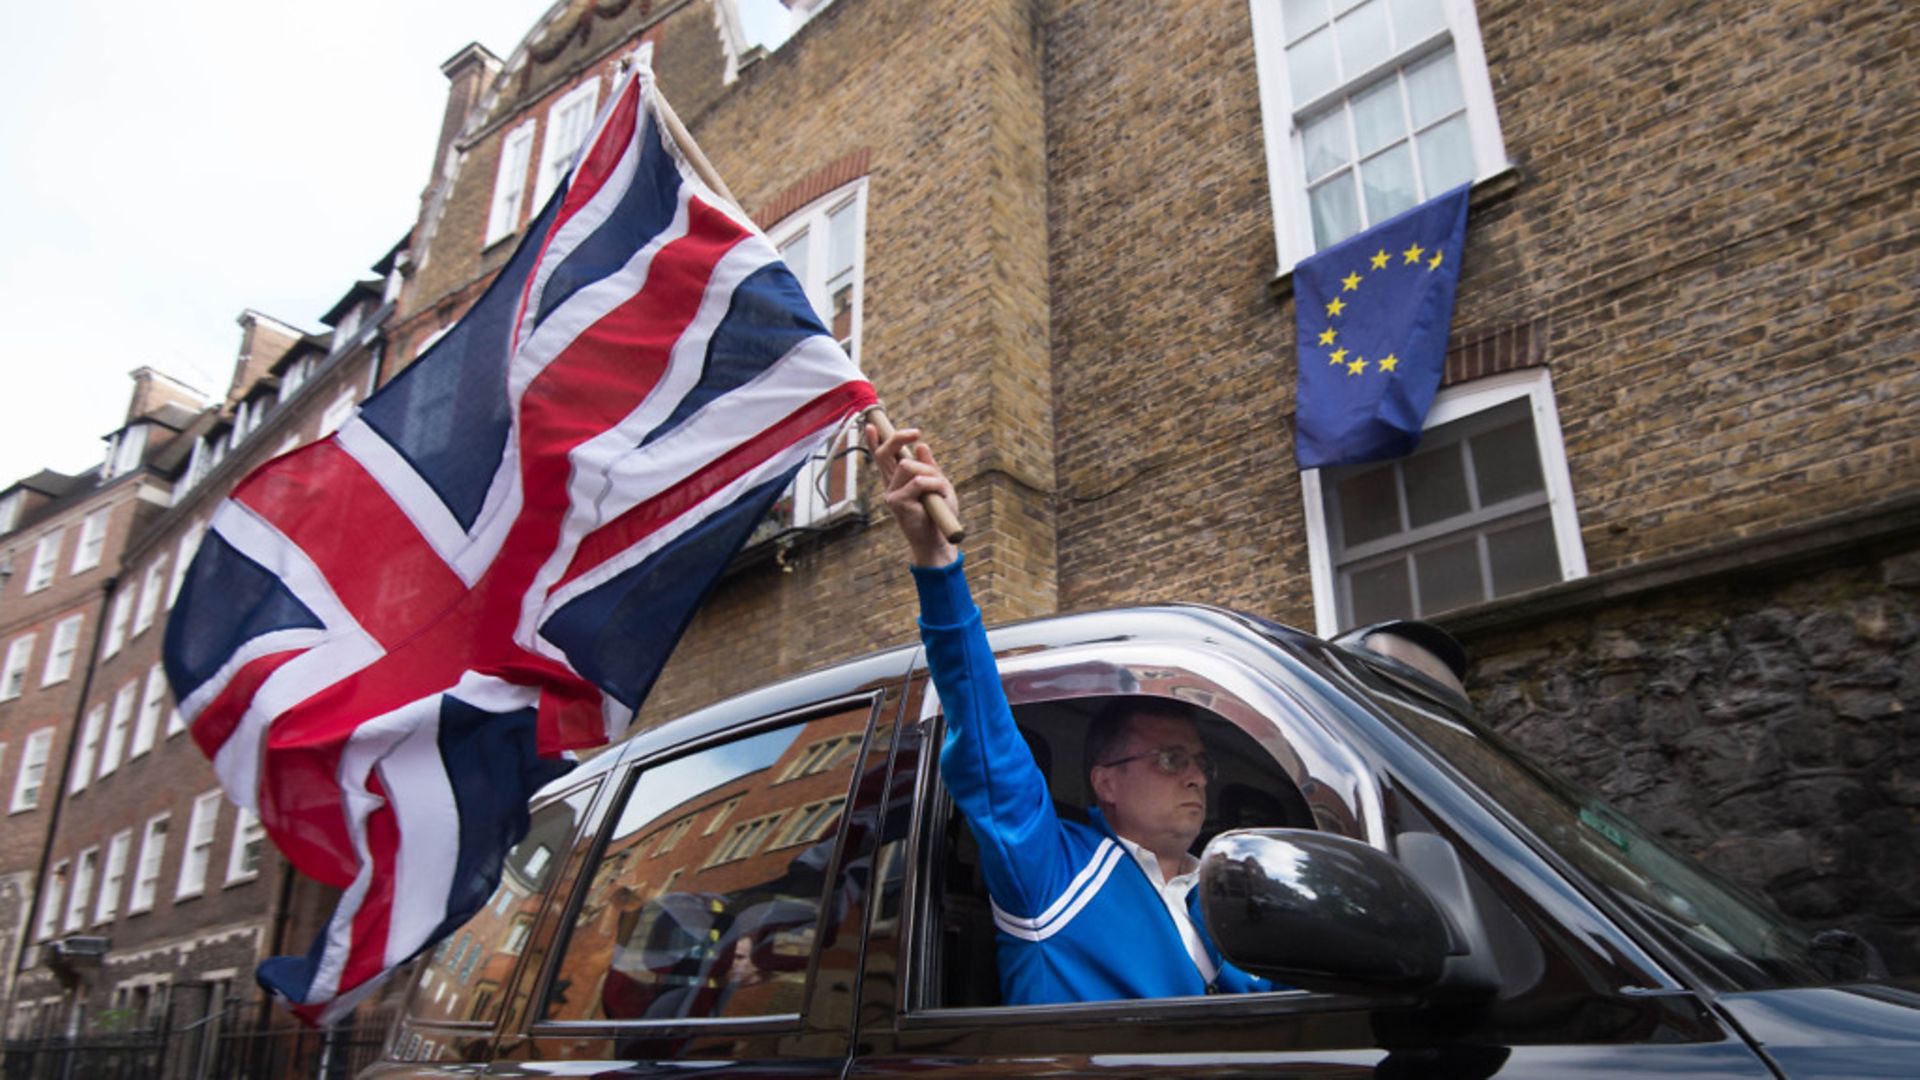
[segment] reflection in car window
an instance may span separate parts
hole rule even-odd
[[[624,1021],[777,1015],[798,1012],[815,940],[841,816],[870,709],[865,706],[768,731],[643,770],[634,780],[581,904],[544,1008],[547,1021]],[[832,766],[822,765],[819,745],[833,742]],[[835,912],[824,932],[837,937],[843,912]]]
[[[1485,792],[1498,794],[1500,805],[1547,845],[1606,891],[1649,930],[1694,961],[1703,974],[1729,989],[1760,989],[1825,982],[1805,930],[1778,917],[1738,888],[1673,849],[1601,800],[1543,769],[1501,736],[1470,718],[1444,713],[1381,676],[1369,663],[1346,665],[1413,734]]]
[[[505,984],[554,876],[553,869],[575,842],[575,835],[598,785],[589,785],[532,813],[528,835],[507,854],[498,886],[489,901],[457,932],[447,938],[431,953],[413,993],[408,1012],[414,1020],[433,1022],[491,1022]]]

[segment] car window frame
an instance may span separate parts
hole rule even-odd
[[[556,779],[550,793],[544,790],[530,800],[529,815],[589,791],[579,826],[570,839],[561,865],[544,891],[533,918],[529,936],[497,992],[493,1016],[487,1020],[454,1020],[417,1017],[412,1008],[422,991],[421,978],[431,964],[421,963],[408,977],[408,982],[386,1052],[392,1058],[408,1034],[434,1038],[438,1046],[453,1049],[456,1040],[470,1044],[480,1042],[491,1043],[512,1018],[516,989],[524,979],[529,959],[533,954],[531,939],[547,922],[557,898],[567,894],[572,887],[566,883],[567,863],[581,847],[582,838],[597,833],[606,805],[608,770],[599,770],[585,776],[566,775]],[[431,947],[415,959],[431,956]]]
[[[1094,642],[997,653],[998,668],[1011,706],[1017,709],[1036,704],[1121,695],[1170,698],[1206,709],[1272,751],[1259,736],[1213,705],[1175,694],[1140,693],[1141,670],[1180,668],[1191,674],[1214,673],[1210,683],[1231,693],[1233,702],[1265,719],[1292,748],[1304,743],[1317,751],[1318,770],[1296,775],[1277,754],[1272,762],[1306,793],[1304,780],[1342,780],[1351,794],[1346,834],[1385,851],[1389,842],[1381,789],[1371,768],[1323,718],[1325,706],[1317,708],[1309,688],[1230,652],[1196,643],[1149,641]],[[938,772],[938,749],[944,730],[944,719],[922,660],[909,677],[907,707],[919,696],[918,718],[902,722],[921,726],[921,751],[906,863],[908,869],[898,949],[903,972],[894,1000],[894,1020],[900,1032],[990,1024],[1011,1027],[1053,1023],[1069,1016],[1076,1022],[1174,1016],[1199,1007],[1219,1016],[1283,1012],[1294,1014],[1379,1008],[1386,1000],[1294,989],[1230,996],[1214,995],[1032,1005],[962,1005],[928,1004],[940,991],[938,901],[930,884],[939,876],[933,861],[946,857],[941,833],[953,805]]]
[[[777,1034],[802,1031],[815,994],[820,954],[817,948],[809,958],[800,1011],[757,1016],[676,1018],[623,1020],[548,1020],[543,1014],[594,870],[600,865],[614,829],[637,781],[647,771],[742,739],[866,705],[867,720],[848,780],[847,807],[852,809],[862,765],[873,752],[876,730],[887,699],[887,687],[879,686],[818,700],[760,716],[682,741],[637,753],[613,766],[592,841],[580,847],[578,864],[569,866],[566,902],[562,908],[548,908],[539,925],[545,932],[538,972],[526,989],[514,994],[523,1011],[516,1030],[530,1041],[553,1039],[631,1038],[640,1032],[711,1034]],[[845,813],[835,832],[833,866],[842,863],[851,813]],[[825,888],[837,887],[830,879]]]

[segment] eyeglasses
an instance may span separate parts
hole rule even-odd
[[[1212,783],[1217,777],[1217,765],[1207,752],[1191,752],[1184,747],[1172,746],[1099,763],[1104,766],[1115,767],[1140,759],[1150,760],[1159,771],[1168,776],[1183,776],[1190,765],[1197,765],[1207,782]]]

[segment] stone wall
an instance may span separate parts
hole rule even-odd
[[[1462,630],[1476,661],[1468,687],[1487,718],[1557,770],[1597,793],[1684,850],[1816,927],[1845,926],[1877,944],[1895,971],[1920,966],[1920,552],[1871,550],[1721,574],[1693,585],[1653,588],[1599,607]]]

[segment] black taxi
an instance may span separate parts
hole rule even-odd
[[[1491,1077],[1495,1076],[1906,1077],[1920,1075],[1920,983],[1888,977],[1871,948],[1847,933],[1800,928],[1535,764],[1476,721],[1458,681],[1457,647],[1432,627],[1401,623],[1326,641],[1252,617],[1203,607],[1172,606],[1035,620],[991,633],[1010,701],[1064,815],[1089,804],[1078,758],[1086,719],[1117,695],[1174,698],[1203,714],[1202,735],[1219,766],[1202,843],[1201,903],[1211,934],[1233,962],[1288,988],[1260,994],[1011,1007],[999,1003],[993,921],[970,833],[943,790],[936,763],[943,722],[918,649],[887,651],[766,687],[636,734],[543,791],[489,905],[418,963],[405,1011],[370,1078],[469,1076],[1078,1076]]]

